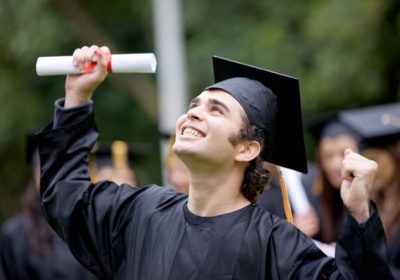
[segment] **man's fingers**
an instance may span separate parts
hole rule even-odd
[[[89,51],[89,47],[85,46],[84,47],[76,49],[73,54],[73,64],[81,69],[83,69],[85,66],[87,58],[87,52]]]
[[[97,62],[98,60],[99,52],[98,52],[100,48],[96,45],[92,45],[89,49],[86,54],[86,60],[89,62]]]
[[[110,58],[110,52],[107,46],[101,48],[96,45],[89,46],[84,46],[75,50],[73,54],[73,62],[74,66],[78,67],[85,73],[90,72],[94,67],[98,63],[102,63],[101,64],[106,66]]]
[[[111,55],[111,53],[108,47],[106,46],[102,46],[100,49],[101,52],[107,57]]]
[[[364,157],[359,154],[354,152],[349,149],[346,149],[344,158],[342,162],[342,165],[341,174],[344,180],[345,179],[350,181],[356,176],[366,174],[376,171],[377,167],[377,166],[376,162],[368,159]]]

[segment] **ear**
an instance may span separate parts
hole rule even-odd
[[[260,143],[254,140],[247,140],[240,142],[237,146],[236,154],[235,158],[237,161],[244,162],[249,162],[256,158],[260,153],[261,152],[261,148]]]

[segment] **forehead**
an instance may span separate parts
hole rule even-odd
[[[342,134],[334,137],[326,137],[320,140],[320,150],[322,151],[326,150],[339,149],[351,148],[352,149],[357,149],[357,143],[355,139],[351,136],[346,134]]]
[[[237,112],[241,115],[246,116],[245,112],[243,108],[237,100],[228,93],[226,91],[218,89],[213,89],[209,90],[205,90],[191,101],[195,101],[205,103],[212,103],[212,101],[217,101],[222,103],[228,107],[230,112],[233,113]]]

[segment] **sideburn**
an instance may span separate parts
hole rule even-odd
[[[245,128],[243,127],[236,133],[232,133],[228,138],[229,142],[233,145],[231,146],[236,146],[241,140],[245,140],[247,137],[245,132]]]
[[[241,141],[247,139],[249,139],[250,131],[250,125],[248,120],[246,116],[244,115],[242,115],[242,121],[243,123],[240,129],[237,133],[233,133],[228,137],[228,141],[234,146],[235,146]]]

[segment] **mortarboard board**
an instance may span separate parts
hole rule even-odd
[[[300,97],[299,84],[296,78],[238,62],[215,56],[214,55],[213,60],[214,77],[216,84],[210,86],[205,89],[221,89],[227,92],[237,100],[243,108],[251,124],[255,125],[263,131],[264,135],[264,149],[261,156],[264,160],[274,164],[296,170],[305,173],[307,172],[307,163],[304,142]]]
[[[352,136],[358,144],[360,137],[357,132],[350,127],[346,124],[339,120],[338,116],[338,112],[334,113],[330,113],[317,116],[310,119],[306,121],[306,125],[310,134],[313,138],[316,143],[320,142],[322,138],[329,137],[333,138],[344,134]]]
[[[400,140],[400,103],[387,103],[389,104],[384,104],[361,108],[343,111],[339,113],[339,120],[346,124],[358,133],[362,139],[362,147],[381,146],[393,143]]]

